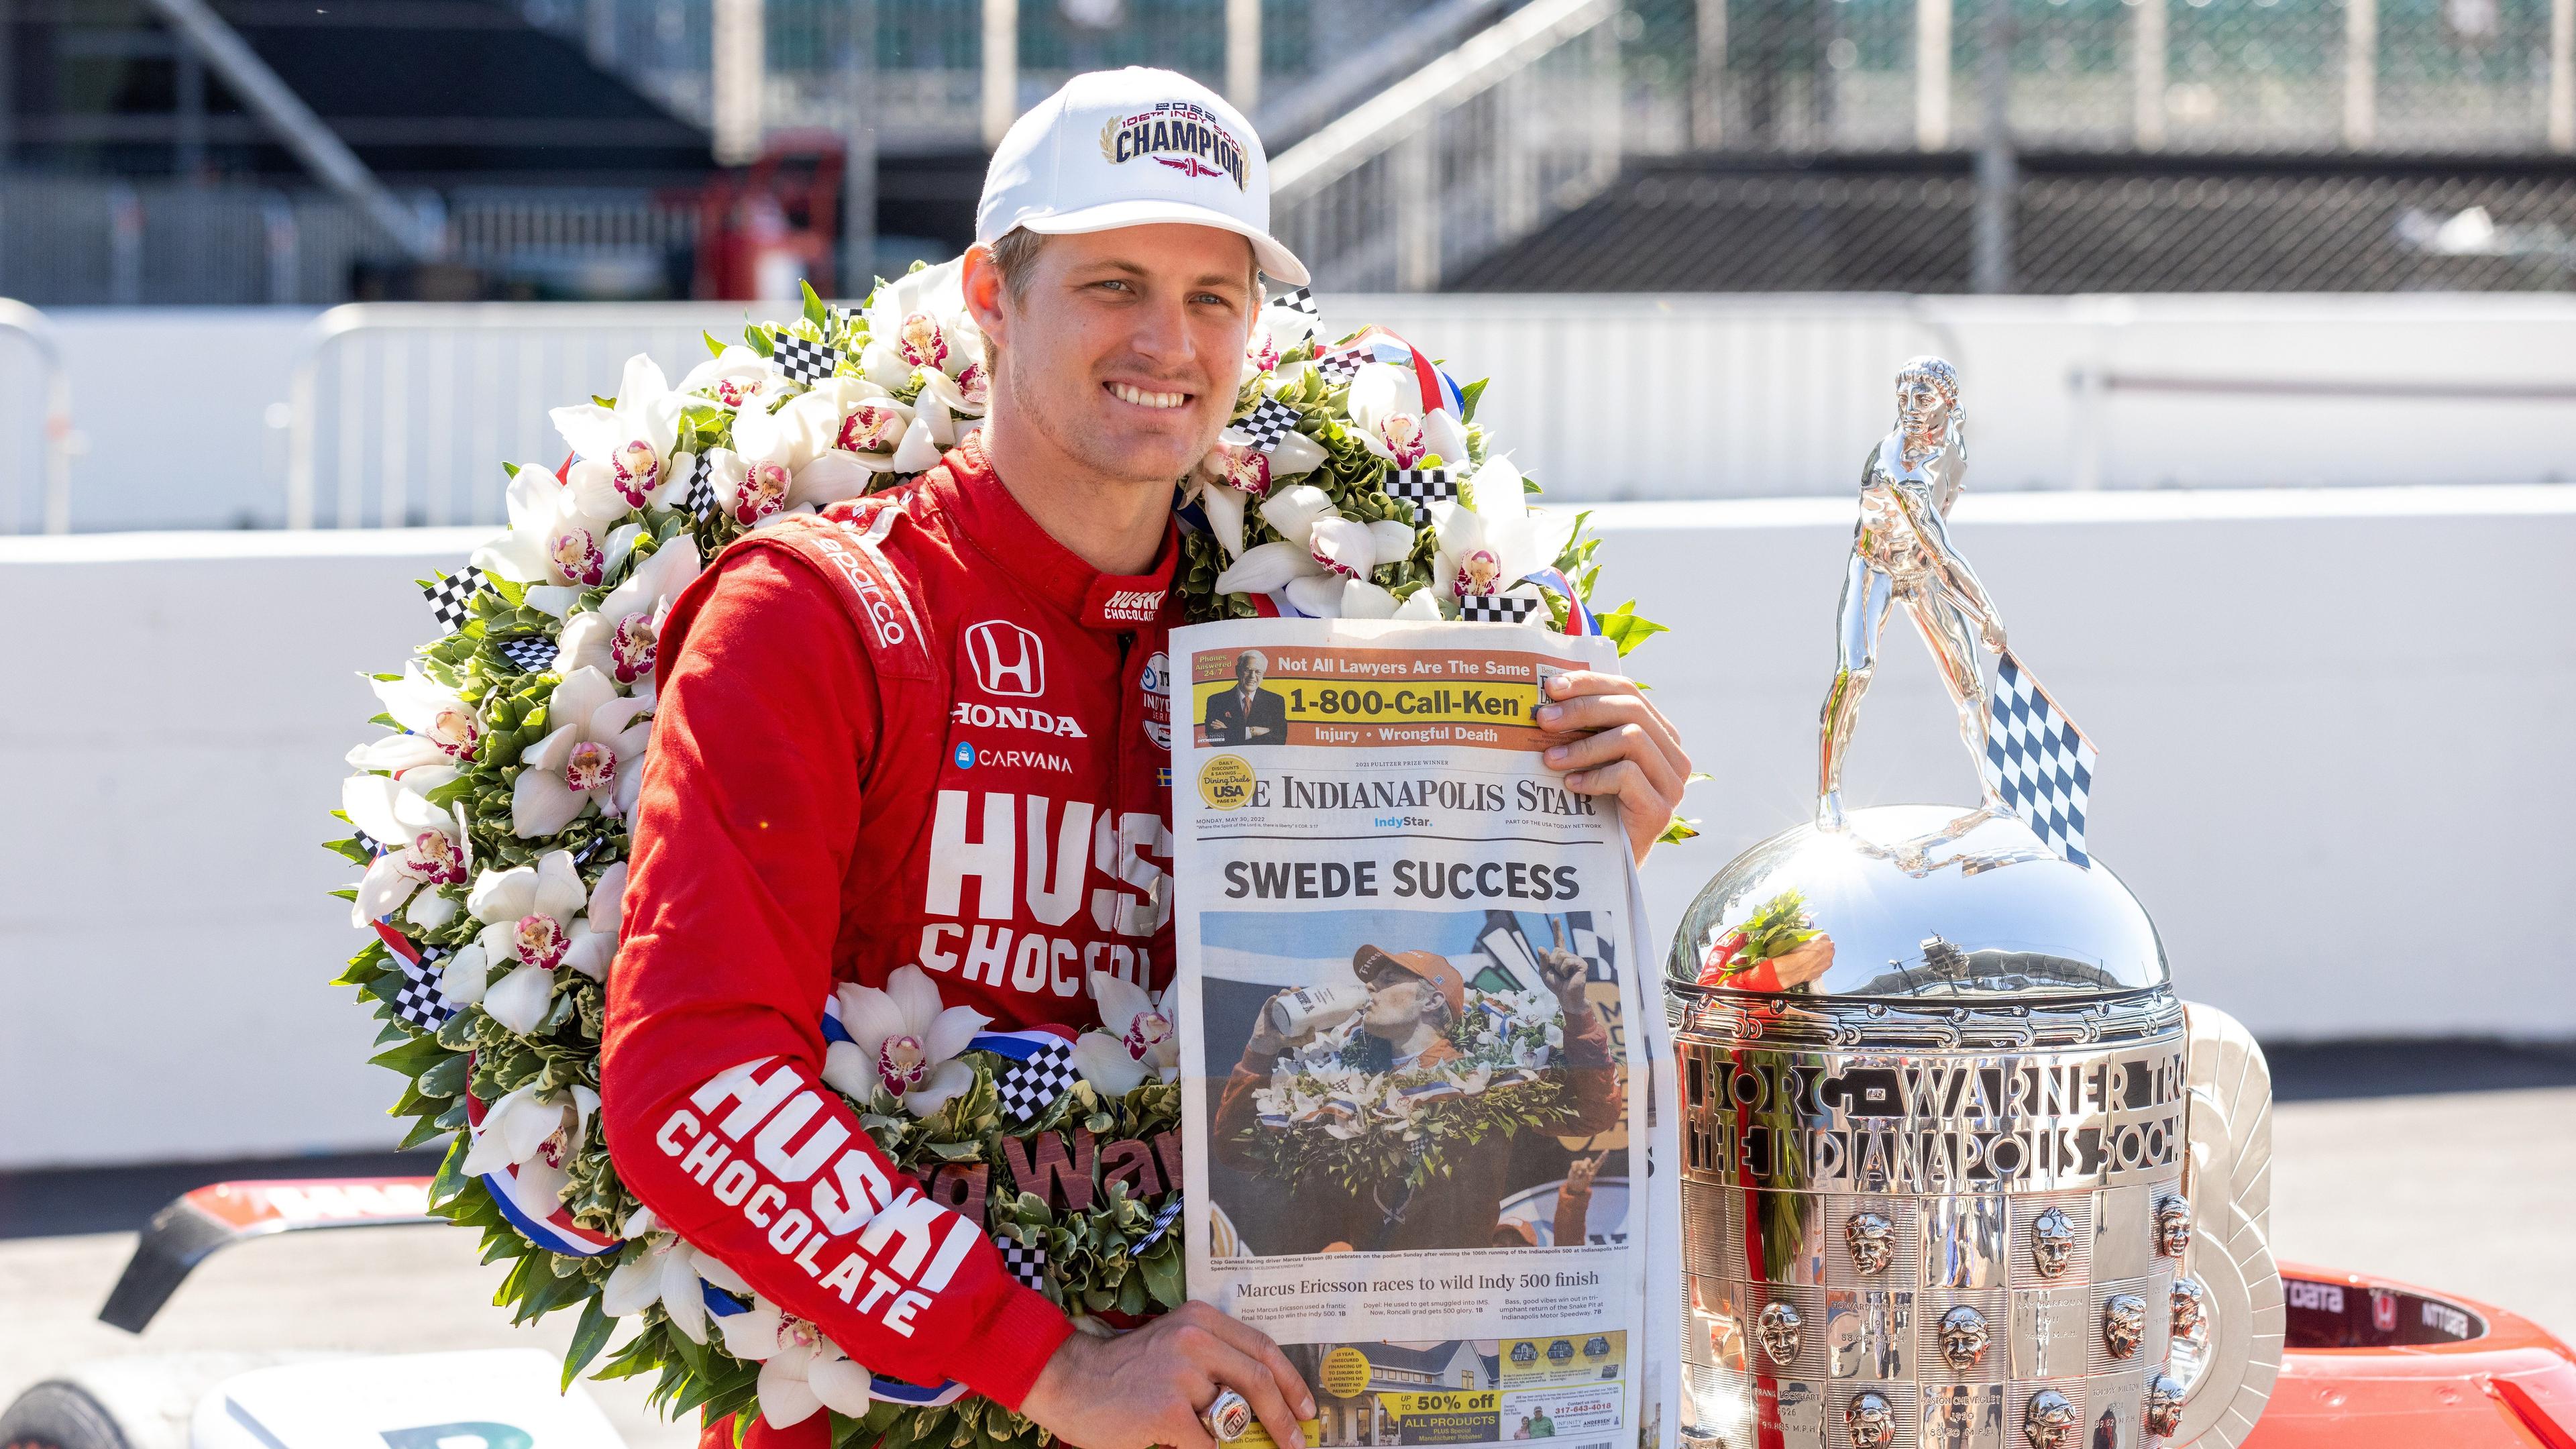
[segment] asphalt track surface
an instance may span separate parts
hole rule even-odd
[[[2280,1101],[2275,1110],[2274,1245],[2284,1259],[2379,1274],[2506,1306],[2576,1343],[2576,1244],[2568,1209],[2576,1194],[2576,1085],[2475,1091]],[[531,1328],[513,1329],[489,1301],[500,1270],[475,1263],[474,1234],[436,1228],[341,1230],[253,1242],[221,1252],[195,1273],[141,1338],[99,1324],[94,1316],[132,1246],[131,1232],[86,1232],[0,1239],[0,1400],[69,1365],[104,1356],[260,1348],[382,1353],[525,1346],[561,1351],[574,1317],[561,1313]],[[635,1449],[673,1449],[695,1442],[692,1429],[663,1423],[644,1406],[642,1388],[631,1382],[585,1386]],[[2301,1095],[2297,1071],[2285,1073],[2285,1096]]]

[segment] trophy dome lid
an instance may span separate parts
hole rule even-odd
[[[2152,921],[2126,887],[2097,860],[2087,869],[2060,859],[2019,818],[1954,807],[1894,806],[1855,811],[1840,831],[1801,825],[1750,848],[1717,872],[1692,903],[1673,944],[1668,970],[1674,983],[1696,987],[1706,966],[1717,966],[1724,987],[1754,992],[1792,989],[1836,998],[1983,1001],[2088,998],[2169,986],[2168,964]]]

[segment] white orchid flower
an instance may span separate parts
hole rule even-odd
[[[864,495],[882,473],[895,469],[900,439],[913,422],[912,411],[868,381],[835,377],[794,398],[772,413],[749,408],[736,417],[732,447],[710,451],[710,481],[719,506],[748,527]]]
[[[1302,483],[1273,493],[1259,508],[1263,519],[1284,537],[1246,550],[1214,583],[1218,593],[1283,593],[1291,606],[1305,616],[1331,618],[1390,618],[1400,607],[1392,594],[1371,579],[1375,569],[1403,561],[1414,549],[1413,527],[1396,519],[1364,523],[1343,517],[1322,490]]]
[[[523,1036],[536,1030],[551,1008],[557,968],[568,967],[602,980],[617,943],[615,921],[603,933],[585,914],[590,901],[569,851],[558,850],[543,856],[537,865],[481,873],[467,895],[466,910],[485,924],[477,939],[462,949],[444,966],[442,984],[448,996],[461,1005],[479,1005],[506,1028]],[[620,872],[607,901],[622,896],[624,873]],[[507,966],[509,972],[496,983],[490,979],[493,972]]]
[[[396,776],[363,773],[344,780],[342,810],[353,824],[384,847],[360,883],[353,909],[353,924],[362,927],[408,905],[404,918],[424,929],[434,929],[453,918],[460,906],[434,887],[465,883],[472,871],[472,849],[462,805],[443,810],[426,800],[427,793],[454,779],[459,771],[449,766],[419,766]]]
[[[512,799],[512,829],[522,839],[555,835],[595,802],[606,816],[624,817],[633,809],[652,725],[645,716],[654,705],[649,674],[638,680],[635,694],[623,695],[599,669],[584,667],[569,672],[550,695],[547,719],[553,731],[523,753]]]
[[[674,451],[684,396],[671,389],[663,372],[648,356],[638,353],[627,360],[614,407],[589,403],[551,410],[550,419],[577,456],[566,481],[585,513],[613,518],[663,502],[686,479],[692,459]]]
[[[1363,363],[1351,378],[1347,404],[1355,432],[1369,451],[1401,468],[1414,468],[1433,454],[1452,465],[1463,465],[1468,456],[1463,428],[1446,409],[1424,409],[1418,380],[1411,371],[1386,362]]]
[[[1159,1000],[1137,985],[1104,972],[1090,972],[1090,989],[1100,1008],[1104,1029],[1084,1033],[1075,1044],[1072,1061],[1083,1076],[1108,1096],[1122,1096],[1152,1077],[1169,1082],[1178,1076],[1179,1048],[1175,1025]]]
[[[881,1087],[917,1117],[928,1117],[974,1085],[973,1069],[957,1058],[990,1018],[968,1006],[944,1007],[937,986],[918,964],[894,969],[884,990],[848,983],[836,987],[843,1027],[853,1040],[829,1044],[822,1080],[861,1103],[870,1100]]]
[[[1200,504],[1229,560],[1243,553],[1244,511],[1248,500],[1266,499],[1278,484],[1311,471],[1327,460],[1321,445],[1294,431],[1280,438],[1271,451],[1264,453],[1249,435],[1230,426],[1196,467],[1191,497]]]
[[[601,1292],[601,1311],[612,1317],[632,1316],[659,1302],[674,1328],[694,1343],[705,1344],[708,1313],[703,1288],[708,1283],[721,1290],[751,1296],[754,1290],[732,1269],[669,1232],[650,1232],[643,1252],[619,1264],[607,1277]]]
[[[727,1351],[739,1359],[762,1363],[756,1390],[763,1417],[773,1428],[785,1429],[826,1408],[850,1417],[864,1416],[870,1409],[869,1370],[853,1361],[811,1322],[789,1315],[765,1297],[755,1296],[752,1308],[715,1319]]]
[[[741,344],[729,344],[687,373],[675,390],[683,395],[708,397],[729,409],[738,409],[748,402],[766,402],[769,360]]]
[[[398,680],[370,679],[370,684],[385,709],[405,731],[353,748],[344,759],[352,768],[369,771],[403,771],[475,759],[484,733],[475,709],[454,690],[429,678],[417,661],[412,661]]]
[[[629,510],[617,503],[612,511],[593,511],[544,464],[530,463],[517,468],[506,494],[511,527],[474,551],[472,565],[500,578],[527,586],[527,603],[561,617],[581,590],[599,585],[616,570],[641,533],[640,525],[620,522]]]
[[[982,339],[967,310],[962,293],[962,257],[891,280],[875,292],[868,316],[869,341],[861,354],[862,372],[890,392],[911,383],[916,373],[939,372],[953,379],[984,362]]]
[[[628,579],[609,593],[596,610],[574,614],[562,631],[554,669],[563,676],[588,667],[626,686],[652,674],[657,658],[658,632],[674,600],[701,573],[702,563],[694,537],[684,532],[674,536],[635,567]]]
[[[517,1167],[518,1200],[531,1203],[558,1202],[569,1177],[566,1168],[581,1147],[598,1104],[597,1093],[580,1085],[541,1094],[534,1084],[513,1090],[491,1105],[476,1130],[461,1170],[473,1177]]]
[[[1431,504],[1436,529],[1435,587],[1459,599],[1510,592],[1526,574],[1552,565],[1571,534],[1571,522],[1528,509],[1522,476],[1507,459],[1496,455],[1473,474],[1466,490],[1473,504],[1448,499]]]

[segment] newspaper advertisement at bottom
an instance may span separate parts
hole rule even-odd
[[[1672,1353],[1648,1350],[1648,1237],[1674,1220],[1649,1204],[1673,1189],[1669,1151],[1650,1179],[1648,1121],[1651,972],[1629,847],[1613,801],[1572,794],[1541,756],[1554,737],[1534,721],[1552,675],[1620,669],[1609,641],[1504,625],[1262,619],[1190,627],[1172,636],[1179,1025],[1183,1034],[1189,1289],[1277,1340],[1317,1393],[1310,1443],[1474,1446],[1554,1437],[1574,1449],[1620,1449],[1668,1442],[1662,1399]]]

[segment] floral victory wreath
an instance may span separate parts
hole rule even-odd
[[[520,1323],[563,1308],[580,1312],[563,1378],[657,1376],[650,1397],[667,1412],[759,1413],[781,1427],[830,1409],[837,1441],[902,1449],[1045,1444],[1043,1429],[955,1384],[920,1386],[873,1374],[657,1222],[620,1184],[595,1121],[605,982],[617,946],[632,812],[652,731],[658,629],[677,595],[728,542],[782,519],[908,482],[981,424],[988,394],[984,352],[952,262],[878,285],[862,309],[828,308],[810,292],[797,322],[754,324],[673,385],[647,357],[630,359],[616,397],[553,410],[570,461],[510,468],[509,525],[459,572],[422,583],[443,631],[397,673],[373,677],[384,733],[351,751],[339,814],[358,833],[331,846],[365,873],[345,895],[372,939],[335,984],[357,988],[383,1022],[376,1062],[407,1079],[393,1115],[412,1119],[405,1148],[454,1137],[430,1193],[434,1213],[483,1231],[485,1261],[511,1260],[497,1299]],[[1304,289],[1264,305],[1251,337],[1232,426],[1175,494],[1185,550],[1177,585],[1189,620],[1263,615],[1536,621],[1613,638],[1623,652],[1658,630],[1630,608],[1590,610],[1594,541],[1527,509],[1528,484],[1472,421],[1481,383],[1461,390],[1415,348],[1376,328],[1325,346]],[[1094,975],[1106,1029],[996,1032],[908,965],[880,989],[843,984],[824,1005],[828,1084],[845,1094],[879,1148],[941,1201],[982,1218],[1014,1272],[1094,1332],[1127,1326],[1181,1303],[1178,1045],[1164,1005],[1125,981]],[[1467,1068],[1514,1085],[1534,1042],[1503,1011]],[[1514,1095],[1457,1091],[1454,1104],[1406,1099],[1421,1123]],[[1399,1134],[1370,1133],[1338,1172],[1378,1175],[1361,1157]],[[600,1363],[622,1318],[636,1330]],[[1289,1080],[1277,1108],[1305,1111]]]

